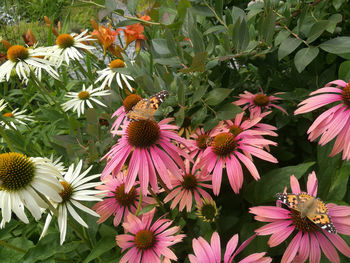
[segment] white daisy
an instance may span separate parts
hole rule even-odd
[[[58,179],[62,177],[60,173],[51,162],[50,159],[38,157],[28,157],[20,153],[11,152],[0,154],[0,177],[1,181],[0,190],[0,207],[2,215],[2,221],[0,227],[2,227],[11,220],[11,212],[13,211],[19,219],[25,223],[30,223],[24,210],[25,206],[37,221],[40,219],[42,212],[42,208],[47,208],[48,204],[44,201],[40,195],[44,195],[56,202],[63,201],[59,193],[63,188]]]
[[[73,206],[85,212],[94,216],[99,217],[97,213],[91,209],[83,205],[80,201],[101,201],[102,199],[94,195],[96,194],[100,194],[105,191],[93,190],[89,188],[94,188],[98,185],[102,184],[102,182],[88,182],[100,176],[100,174],[92,175],[84,178],[89,172],[93,166],[90,166],[85,172],[81,173],[82,165],[82,159],[78,164],[74,170],[74,163],[70,166],[64,176],[64,180],[61,183],[64,189],[60,194],[62,198],[62,202],[53,202],[53,205],[57,208],[58,214],[58,224],[60,232],[60,244],[62,245],[66,237],[68,212],[78,223],[87,228],[88,226],[75,210]],[[45,235],[50,224],[52,220],[52,213],[51,210],[46,219],[43,231],[40,237],[41,238]]]
[[[23,46],[19,45],[12,45],[7,51],[7,56],[8,60],[0,66],[0,82],[9,81],[11,75],[18,75],[19,79],[27,81],[31,71],[40,79],[41,77],[41,71],[42,69],[46,71],[53,77],[57,79],[59,77],[56,71],[51,67],[52,63],[41,57],[50,57],[54,55],[48,49],[43,47],[35,48],[27,48]]]
[[[63,163],[64,162],[60,162],[61,158],[62,158],[62,156],[58,157],[55,161],[54,158],[54,157],[51,153],[50,160],[53,164],[59,171],[62,174],[64,174],[66,170],[66,168]]]
[[[81,54],[82,50],[90,50],[95,49],[95,47],[86,45],[81,42],[92,41],[96,40],[89,35],[84,36],[88,30],[85,31],[78,35],[76,33],[68,34],[61,34],[57,37],[55,46],[51,47],[52,52],[56,55],[51,57],[50,61],[55,63],[56,66],[59,67],[63,61],[63,60],[69,65],[70,60],[79,60],[85,57]]]
[[[107,85],[110,87],[113,80],[115,78],[119,87],[122,89],[124,88],[123,86],[122,79],[123,81],[130,91],[132,91],[132,88],[128,81],[129,80],[134,80],[131,76],[118,72],[114,69],[118,68],[122,68],[125,67],[125,63],[121,60],[120,59],[116,59],[112,61],[111,61],[109,65],[109,67],[97,72],[100,75],[95,82],[95,84],[100,81],[103,80],[102,84],[100,87],[102,90]]]
[[[73,109],[73,111],[77,111],[78,115],[79,118],[81,114],[84,114],[85,102],[89,108],[93,108],[91,101],[92,101],[102,106],[107,107],[103,103],[96,99],[94,97],[110,95],[110,91],[106,90],[102,90],[99,88],[93,89],[93,86],[91,85],[86,89],[84,83],[83,86],[83,90],[79,92],[70,92],[65,96],[72,99],[66,102],[61,105],[62,106],[64,111],[68,111],[69,109]]]
[[[17,129],[15,122],[23,125],[27,125],[26,121],[27,122],[33,122],[33,116],[27,115],[25,114],[26,110],[21,110],[20,112],[18,108],[17,108],[11,112],[7,112],[2,114],[2,117],[5,118],[11,118],[11,121],[10,119],[5,123],[4,121],[0,121],[0,126],[4,126],[6,130],[7,129],[10,129],[10,125],[15,129]],[[5,108],[0,106],[0,112]],[[6,102],[5,106],[7,104]]]
[[[6,103],[4,99],[1,99],[0,102],[0,113],[5,107],[6,109],[7,101]]]

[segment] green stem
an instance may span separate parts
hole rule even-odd
[[[27,252],[27,251],[23,249],[10,244],[3,240],[0,240],[0,245],[1,245],[5,247],[7,247],[20,252],[26,254]]]
[[[90,240],[87,240],[78,228],[67,219],[67,224],[72,228],[82,241],[84,241],[84,244],[85,242],[90,249],[92,248],[92,247],[89,241]]]
[[[160,201],[158,197],[153,191],[150,186],[149,188],[148,186],[148,189],[152,196],[156,201],[163,211],[165,213],[167,213],[167,209],[166,211],[164,204]]]
[[[212,7],[210,6],[209,5],[205,0],[204,3],[213,13],[219,22],[224,26],[227,31],[229,30],[228,27],[222,19],[220,19],[220,18]]]
[[[137,216],[141,209],[142,199],[142,191],[140,188],[139,199],[139,200],[136,212],[135,213],[136,217]]]

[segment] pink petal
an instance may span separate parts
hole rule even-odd
[[[269,235],[283,230],[287,228],[293,222],[290,220],[280,220],[273,222],[266,225],[254,231],[260,235]]]
[[[317,193],[318,182],[317,179],[316,175],[314,171],[311,171],[313,172],[309,174],[307,184],[307,190],[308,194],[312,195],[312,196],[316,197]]]
[[[218,195],[220,191],[222,176],[222,168],[223,170],[222,163],[222,159],[220,158],[217,163],[214,169],[212,177],[213,191],[214,195]]]
[[[231,256],[236,248],[238,243],[238,234],[235,234],[229,241],[226,246],[226,250],[224,256],[224,262],[227,263],[231,261],[229,260],[232,260]]]
[[[297,179],[294,175],[291,175],[290,178],[290,184],[292,192],[292,193],[296,194],[299,194],[301,192],[299,183]]]
[[[327,231],[323,231],[323,232],[334,245],[340,252],[349,258],[350,258],[350,248],[347,244],[339,235],[335,234],[328,233]]]
[[[332,263],[336,263],[340,262],[339,256],[336,250],[332,244],[328,239],[324,237],[324,235],[318,232],[316,232],[316,236],[319,242],[321,248],[323,252],[326,256]]]
[[[309,234],[307,233],[305,234],[304,234],[300,242],[299,252],[296,258],[295,259],[296,262],[305,262],[309,256],[310,251],[310,247]]]
[[[211,238],[211,247],[213,251],[214,256],[216,260],[216,262],[220,262],[221,260],[221,251],[220,238],[217,232],[214,232]]]
[[[321,255],[319,246],[319,242],[318,241],[313,233],[310,233],[310,255],[309,259],[310,263],[319,263],[320,261]]]
[[[290,263],[295,257],[300,245],[300,241],[302,237],[302,233],[300,230],[290,243],[282,257],[281,263]]]
[[[244,155],[236,151],[235,153],[240,160],[241,161],[242,161],[249,171],[254,178],[256,180],[260,179],[259,173],[258,172],[255,166],[251,160]]]
[[[336,85],[339,86],[344,87],[348,84],[344,81],[342,80],[337,80],[330,82],[326,84],[326,87],[328,87],[332,85]]]
[[[289,210],[283,208],[272,206],[256,206],[258,207],[253,207],[249,209],[249,212],[256,215],[268,218],[275,219],[291,219],[290,212]]]
[[[342,93],[342,89],[331,87],[324,87],[310,93],[309,95],[311,96],[322,93]]]
[[[236,194],[238,194],[241,187],[242,187],[243,181],[243,173],[241,165],[234,155],[231,155],[231,158],[229,157],[226,158],[226,166],[227,174],[231,187]]]
[[[312,97],[311,97],[301,102],[298,106],[303,105],[294,112],[295,115],[312,111],[326,105],[337,101],[341,101],[342,100],[342,96],[338,94],[324,94]]]
[[[295,227],[296,226],[290,226],[286,228],[285,229],[278,232],[276,232],[273,234],[271,236],[268,241],[268,245],[271,247],[274,247],[278,245],[288,238],[290,234],[294,231]]]

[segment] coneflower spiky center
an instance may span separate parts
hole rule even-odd
[[[28,58],[29,57],[29,53],[28,49],[20,45],[12,45],[7,51],[7,55],[8,59],[12,61],[12,62],[16,62],[18,60],[24,60]]]
[[[125,67],[125,63],[120,59],[116,59],[112,61],[111,61],[109,65],[109,66],[111,69],[116,68],[120,68]]]
[[[1,184],[0,189],[8,191],[17,191],[25,187],[30,184],[33,179],[35,175],[35,168],[34,163],[29,159],[31,158],[19,153],[12,152],[0,154],[0,176]]]
[[[90,98],[90,93],[86,91],[82,91],[78,93],[78,98],[81,100],[86,100]]]
[[[123,104],[125,111],[126,112],[130,111],[140,100],[142,100],[141,96],[140,96],[136,94],[131,94],[129,95],[124,99]]]
[[[145,229],[146,230],[141,230],[135,234],[134,243],[137,248],[140,249],[145,250],[154,247],[154,246],[156,242],[156,238],[153,232],[149,230]]]
[[[63,49],[66,48],[71,47],[73,46],[75,41],[73,37],[71,35],[67,34],[62,34],[58,36],[56,40],[56,44],[61,48]]]
[[[240,126],[236,125],[232,125],[231,127],[229,127],[230,134],[231,133],[235,136],[236,136],[242,132],[243,130]]]
[[[63,187],[63,190],[58,194],[60,195],[62,199],[62,203],[63,203],[70,200],[73,193],[73,188],[69,183],[65,181],[61,181],[60,183]]]
[[[213,151],[216,155],[221,156],[226,156],[232,153],[236,148],[237,144],[234,135],[230,133],[224,132],[225,133],[221,133],[215,136],[212,143]]]
[[[137,121],[134,121],[129,123],[128,128],[127,126],[128,141],[131,145],[140,148],[146,148],[151,146],[157,143],[160,136],[160,129],[158,125],[155,121],[151,120],[141,120]]]
[[[269,104],[269,100],[270,101],[268,96],[264,94],[257,94],[256,96],[255,94],[254,100],[254,104],[258,106],[267,106]]]
[[[348,83],[347,86],[344,87],[343,90],[342,94],[343,100],[346,105],[350,106],[350,83]]]
[[[300,212],[293,209],[291,209],[291,215],[293,224],[297,229],[302,231],[305,232],[315,232],[319,230],[319,227],[306,217],[302,217]]]
[[[183,176],[183,180],[182,185],[184,189],[191,190],[195,189],[197,186],[197,179],[194,175],[190,174],[187,174]]]
[[[14,114],[12,112],[9,112],[5,113],[1,116],[6,117],[14,118]]]
[[[209,135],[205,134],[201,134],[203,135],[199,135],[196,139],[196,143],[198,147],[202,150],[205,150],[209,145],[208,146],[210,139]]]
[[[118,203],[122,206],[125,207],[129,207],[135,203],[137,195],[135,187],[132,187],[128,193],[125,193],[125,185],[126,184],[122,183],[116,189],[114,193],[115,198]]]

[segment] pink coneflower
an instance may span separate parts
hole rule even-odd
[[[187,140],[177,135],[175,131],[179,127],[168,124],[174,119],[168,118],[158,123],[152,120],[142,120],[130,122],[127,126],[125,125],[121,133],[122,137],[118,141],[104,157],[108,162],[102,173],[102,179],[112,172],[116,174],[120,171],[129,156],[131,156],[128,166],[128,171],[125,182],[125,191],[129,192],[135,181],[138,174],[143,196],[147,191],[148,184],[151,184],[153,191],[157,193],[158,189],[156,170],[165,184],[170,189],[174,188],[168,175],[168,169],[174,176],[182,177],[179,168],[184,169],[183,162],[180,155],[191,160],[191,157],[181,149],[173,144],[170,140],[173,140],[184,145],[187,145]]]
[[[122,252],[129,249],[120,260],[119,263],[129,262],[136,263],[141,262],[145,263],[150,262],[161,262],[161,257],[164,262],[170,262],[170,260],[177,260],[177,258],[173,251],[169,249],[169,246],[173,245],[182,241],[185,236],[184,234],[174,235],[180,231],[180,226],[169,227],[172,223],[172,221],[167,219],[159,219],[151,225],[155,210],[154,208],[153,210],[145,214],[143,214],[141,219],[132,214],[128,214],[127,221],[123,223],[123,225],[126,234],[118,235],[117,234],[116,239],[118,246],[122,248]]]
[[[212,177],[213,191],[215,195],[219,195],[223,170],[225,167],[230,184],[234,192],[238,194],[243,182],[243,173],[240,161],[245,165],[255,180],[258,180],[260,177],[258,172],[250,157],[252,155],[264,160],[275,163],[279,162],[272,155],[262,149],[262,145],[276,145],[276,143],[265,139],[253,137],[245,137],[243,132],[236,136],[230,132],[221,132],[214,137],[211,143],[211,146],[207,147],[202,156],[197,167],[201,167],[203,170],[207,170],[210,174],[212,171]],[[245,132],[250,132],[248,128]]]
[[[350,142],[349,138],[350,132],[350,112],[349,108],[350,104],[350,83],[347,83],[342,80],[336,80],[326,84],[326,86],[311,93],[310,94],[311,97],[301,102],[298,106],[301,106],[295,111],[295,115],[309,112],[331,103],[338,102],[338,104],[324,112],[316,119],[307,132],[309,135],[309,140],[312,141],[321,136],[319,143],[322,146],[329,142],[336,137],[337,137],[330,156],[334,156],[343,150],[342,159],[350,160]]]
[[[182,172],[182,179],[172,175],[171,181],[174,187],[170,193],[165,197],[164,202],[166,203],[172,200],[171,209],[174,209],[179,203],[179,210],[182,211],[186,206],[187,212],[190,212],[192,207],[194,197],[195,202],[200,203],[202,198],[210,198],[210,195],[202,188],[207,188],[212,189],[211,185],[210,185],[203,182],[208,181],[211,179],[209,175],[193,168],[190,171],[190,162],[187,160],[185,160],[185,168]]]
[[[221,263],[219,262],[229,263],[233,262],[235,256],[241,252],[255,237],[255,235],[243,242],[236,251],[239,238],[237,234],[232,237],[227,244],[222,262],[221,249],[220,238],[217,232],[214,232],[211,238],[211,243],[209,244],[202,236],[197,239],[193,239],[192,242],[194,253],[189,255],[189,259],[191,263]],[[248,256],[242,260],[237,262],[246,263],[268,263],[273,260],[269,257],[264,257],[267,252],[262,252],[260,253],[255,253]]]
[[[113,136],[118,133],[118,128],[119,130],[120,125],[128,123],[128,119],[127,121],[126,114],[141,100],[142,100],[141,96],[140,96],[136,94],[129,94],[123,101],[123,105],[116,110],[112,115],[111,117],[117,117],[117,118],[114,122],[111,128],[111,132]]]
[[[131,189],[128,193],[125,193],[125,172],[120,172],[115,176],[109,175],[105,177],[103,181],[103,185],[95,187],[100,190],[106,191],[104,200],[95,204],[93,208],[100,216],[100,217],[97,223],[102,223],[107,220],[110,216],[114,216],[113,224],[115,226],[119,225],[122,219],[125,221],[129,213],[135,214],[136,211],[139,204],[140,196],[139,182],[135,182]],[[154,199],[147,196],[142,196],[142,201],[141,208],[149,204],[155,203]]]
[[[240,99],[238,100],[233,103],[239,106],[244,105],[243,110],[248,109],[252,113],[250,114],[255,114],[259,115],[263,112],[270,109],[272,107],[276,108],[288,115],[288,113],[281,107],[273,103],[276,101],[282,100],[284,99],[274,96],[275,95],[282,94],[280,93],[276,93],[273,95],[269,96],[263,93],[263,92],[260,86],[261,93],[255,94],[253,94],[247,91],[244,91],[244,94],[239,95]]]
[[[268,243],[270,247],[274,247],[285,241],[291,234],[295,235],[288,246],[282,258],[282,263],[297,262],[305,262],[308,258],[310,263],[315,263],[320,262],[321,254],[321,249],[330,262],[340,262],[336,249],[346,256],[350,258],[350,248],[342,238],[337,234],[332,234],[326,231],[314,223],[295,209],[272,206],[259,206],[250,208],[250,212],[256,215],[255,219],[259,221],[270,223],[256,230],[257,235],[271,235]],[[328,215],[333,223],[338,233],[350,235],[350,207],[346,206],[339,206],[335,204],[327,204],[328,211]],[[317,194],[317,179],[314,172],[309,175],[307,183],[307,193],[315,198]],[[290,181],[291,189],[293,194],[297,195],[301,193],[300,187],[296,177],[291,176]],[[311,208],[306,210],[307,212],[311,211]],[[279,200],[276,204],[280,205]]]
[[[203,128],[198,128],[191,134],[190,138],[194,139],[189,141],[190,156],[194,159],[196,158],[197,162],[202,156],[206,148],[207,149],[211,144],[211,142],[213,138],[213,132],[211,131],[205,132]]]

